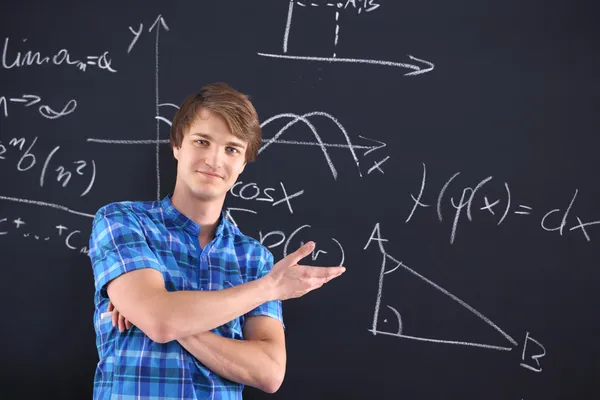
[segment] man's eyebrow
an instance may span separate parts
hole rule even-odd
[[[212,140],[213,138],[212,136],[206,133],[200,132],[195,132],[190,135],[191,136],[196,136],[207,139]],[[237,147],[241,149],[245,149],[245,145],[239,142],[229,141],[229,142],[225,144],[232,147]]]

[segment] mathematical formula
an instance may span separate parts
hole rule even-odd
[[[88,254],[88,246],[81,243],[88,243],[88,236],[80,230],[72,230],[62,224],[45,228],[43,235],[38,229],[31,229],[27,220],[18,216],[16,217],[0,217],[0,237],[11,236],[18,236],[30,242],[36,242],[61,245],[72,251],[76,251],[87,256]]]
[[[35,171],[34,167],[38,166],[39,176],[38,182],[40,187],[44,187],[47,180],[58,182],[62,188],[66,188],[74,177],[82,179],[86,185],[80,194],[80,197],[86,196],[93,187],[96,175],[96,165],[93,159],[89,162],[85,160],[76,160],[69,164],[61,165],[53,164],[53,156],[60,150],[60,146],[56,146],[45,156],[43,164],[39,164],[34,148],[39,137],[28,140],[22,137],[18,138],[14,137],[5,144],[0,141],[0,162],[5,162],[7,156],[13,152],[17,152],[16,170],[20,172]]]
[[[492,175],[478,182],[474,187],[461,187],[459,191],[460,195],[457,200],[451,195],[450,202],[455,211],[453,217],[450,239],[451,244],[455,242],[460,220],[466,217],[469,222],[473,220],[473,209],[479,207],[479,210],[498,217],[497,225],[501,225],[511,211],[514,215],[528,216],[534,213],[533,207],[523,204],[516,204],[511,193],[508,183],[504,182],[502,186],[507,194],[503,204],[501,199],[489,199],[486,195],[476,204],[476,195],[483,190],[484,186],[493,180]],[[539,224],[543,230],[550,232],[558,232],[562,237],[565,227],[570,231],[580,230],[588,243],[591,239],[586,228],[590,226],[600,224],[600,220],[583,222],[578,215],[574,219],[578,222],[566,227],[578,194],[578,189],[575,189],[570,202],[561,207],[550,210],[543,210],[540,214]],[[417,209],[435,206],[439,221],[443,222],[442,204],[447,197],[446,193],[453,182],[461,174],[457,171],[447,180],[438,193],[437,197],[427,204],[422,201],[424,191],[426,184],[426,166],[423,162],[423,170],[420,189],[417,196],[411,194],[411,198],[414,203],[405,223],[411,221]]]

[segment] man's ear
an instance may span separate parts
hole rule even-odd
[[[173,146],[172,149],[174,158],[178,161],[179,161],[178,157],[180,148],[176,146]]]

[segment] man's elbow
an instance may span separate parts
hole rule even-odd
[[[278,391],[283,382],[285,374],[285,367],[274,363],[275,365],[270,369],[265,369],[270,371],[262,376],[260,389],[265,392],[272,394]]]
[[[167,343],[177,339],[177,334],[173,328],[173,324],[166,316],[162,316],[155,312],[147,312],[142,317],[138,324],[133,323],[137,327],[147,336],[153,341],[157,343]]]
[[[175,335],[173,334],[166,324],[160,321],[156,321],[148,325],[145,331],[142,329],[147,336],[153,341],[157,343],[167,343],[173,340]]]
[[[170,318],[172,314],[170,312],[169,315],[160,316],[158,315],[153,315],[148,318],[146,327],[147,331],[143,329],[142,330],[152,341],[159,343],[167,343],[182,338],[182,333],[177,328],[177,324]]]

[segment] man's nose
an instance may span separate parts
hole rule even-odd
[[[207,155],[206,161],[212,168],[217,169],[221,167],[223,160],[223,151],[217,146],[212,146],[212,147],[208,154]]]

